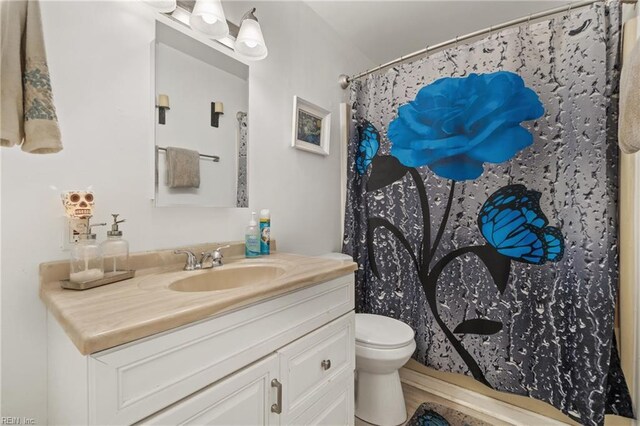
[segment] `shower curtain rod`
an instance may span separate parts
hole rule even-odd
[[[340,75],[338,81],[342,89],[346,89],[351,82],[380,70],[405,61],[457,43],[499,30],[514,26],[551,15],[557,14],[563,12],[569,12],[574,9],[586,6],[606,0],[585,0],[582,1],[536,13],[520,18],[509,21],[483,29],[436,44],[424,48],[409,54],[405,55],[353,76],[349,76],[344,74]],[[621,3],[630,3],[635,4],[638,0],[621,0]]]

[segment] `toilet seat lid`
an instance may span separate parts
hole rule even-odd
[[[414,330],[408,325],[398,320],[385,316],[370,314],[356,314],[355,324],[356,322],[355,331],[356,341],[359,345],[375,348],[384,348],[388,349],[399,348],[408,345],[414,338]]]

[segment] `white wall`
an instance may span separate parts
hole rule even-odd
[[[60,154],[40,156],[26,154],[17,149],[4,149],[1,158],[1,212],[2,416],[31,416],[41,424],[46,423],[46,312],[38,296],[38,263],[68,257],[60,248],[62,212],[59,194],[62,190],[91,187],[96,192],[97,220],[105,220],[115,211],[128,220],[122,227],[133,252],[208,241],[241,239],[251,210],[183,207],[153,208],[149,197],[153,173],[151,109],[150,44],[154,36],[154,22],[147,5],[137,2],[42,2],[42,15],[54,92],[65,148]],[[339,133],[338,106],[344,94],[335,82],[339,73],[354,73],[373,64],[325,25],[305,4],[298,2],[260,2],[258,13],[270,51],[268,59],[251,66],[250,87],[249,169],[250,209],[270,208],[272,212],[272,234],[281,250],[309,254],[317,254],[339,249]],[[330,110],[334,113],[331,155],[327,158],[290,149],[292,102],[294,93]]]

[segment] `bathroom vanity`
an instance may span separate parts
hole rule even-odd
[[[82,292],[61,289],[58,281],[65,275],[65,262],[41,264],[41,297],[49,309],[49,381],[49,423],[54,424],[236,424],[268,425],[303,424],[354,424],[353,374],[355,366],[354,339],[354,263],[277,253],[251,262],[235,255],[240,250],[234,245],[224,266],[206,271],[182,271],[182,258],[169,251],[132,255],[132,262],[138,265],[138,275],[130,280]]]

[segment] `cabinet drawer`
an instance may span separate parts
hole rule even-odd
[[[332,384],[322,396],[308,408],[295,418],[280,424],[294,426],[302,425],[309,426],[353,426],[355,418],[354,407],[354,373],[351,371],[343,371],[335,380]]]
[[[280,362],[280,374],[285,391],[283,405],[287,418],[294,418],[300,413],[305,410],[342,374],[346,372],[352,373],[355,366],[355,339],[354,335],[355,323],[355,314],[351,312],[338,319],[286,346],[278,351]]]

